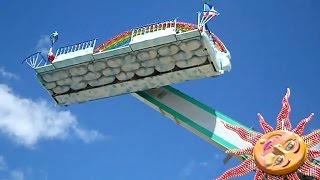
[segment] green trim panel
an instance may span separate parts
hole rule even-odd
[[[163,88],[183,98],[189,102],[193,103],[195,105],[200,107],[204,110],[205,110],[210,113],[211,113],[227,122],[228,123],[234,125],[242,126],[243,127],[246,129],[251,130],[251,129],[243,125],[237,121],[226,115],[204,104],[187,95],[176,89],[170,86],[165,86]]]
[[[252,145],[243,140],[235,133],[225,128],[221,123],[222,122],[228,123],[234,125],[240,125],[244,128],[252,130],[250,128],[246,127],[233,119],[227,116],[222,113],[211,108],[170,86],[164,86],[166,87],[139,92],[133,95],[142,101],[176,122],[202,138],[224,150],[244,148]],[[241,158],[246,158],[246,156],[241,156]]]

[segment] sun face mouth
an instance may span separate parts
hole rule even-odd
[[[288,162],[282,166],[283,168],[289,165],[291,161],[290,159],[286,161]]]

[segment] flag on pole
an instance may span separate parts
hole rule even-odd
[[[48,61],[52,63],[53,62],[55,58],[55,54],[53,53],[52,46],[49,50],[48,54],[47,55]]]
[[[54,43],[56,43],[58,39],[58,32],[57,31],[53,32],[50,36],[51,44],[51,46],[47,55],[48,61],[52,63],[54,61],[55,57],[55,55],[53,51],[53,47]]]
[[[206,18],[218,16],[219,14],[214,8],[213,6],[207,3],[204,3],[203,17]]]
[[[52,45],[56,42],[57,42],[58,38],[58,32],[57,31],[53,32],[50,36],[50,38]]]

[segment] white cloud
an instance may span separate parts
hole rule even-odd
[[[4,67],[0,67],[0,76],[5,77],[3,78],[14,79],[18,79],[18,75],[14,74],[10,72],[6,71]]]
[[[207,166],[208,166],[208,162],[200,162],[199,165],[204,167]]]
[[[87,130],[79,128],[80,127],[74,126],[76,127],[73,127],[74,134],[84,141],[86,143],[92,142],[92,141],[103,138],[104,139],[109,139],[110,141],[111,137],[109,136],[102,136],[98,131],[92,130],[89,132]]]
[[[221,159],[222,159],[228,155],[229,154],[218,153],[214,155],[214,157],[216,160]]]
[[[24,174],[22,171],[16,169],[12,169],[8,168],[8,166],[6,164],[4,156],[0,155],[0,178],[4,180],[24,180],[25,175]]]
[[[185,165],[185,166],[180,173],[181,178],[182,177],[186,177],[190,176],[193,172],[196,172],[199,168],[203,168],[208,166],[208,162],[198,162],[194,160],[193,160],[189,162]]]
[[[0,156],[0,171],[3,171],[7,169],[7,166],[5,160],[3,156]]]
[[[42,35],[38,41],[36,46],[36,50],[43,53],[43,54],[47,54],[51,45],[51,43],[50,36],[48,35]]]
[[[24,173],[22,171],[16,170],[14,170],[10,172],[10,180],[24,180]]]
[[[103,137],[100,133],[94,130],[88,130],[80,128],[75,116],[68,111],[62,111],[42,100],[36,101],[20,97],[12,92],[10,88],[4,84],[0,84],[0,132],[7,135],[17,143],[28,147],[32,147],[41,140],[60,139],[64,139],[72,135],[77,137],[87,143]]]
[[[191,174],[194,170],[196,168],[196,164],[195,161],[190,161],[190,162],[186,164],[184,168],[182,170],[180,174],[182,177],[186,177],[191,175]]]

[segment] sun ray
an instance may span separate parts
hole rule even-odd
[[[289,102],[290,92],[288,88],[286,94],[282,100],[282,107],[277,119],[277,126],[275,129],[269,125],[259,113],[258,114],[260,124],[265,134],[263,134],[246,129],[240,126],[223,123],[226,128],[236,133],[244,140],[252,144],[254,146],[241,149],[235,149],[226,151],[227,153],[235,155],[249,155],[247,159],[239,165],[227,171],[216,180],[223,180],[235,177],[243,176],[251,171],[256,171],[254,179],[257,180],[263,180],[266,178],[269,180],[296,180],[300,179],[298,175],[299,172],[304,175],[314,177],[320,180],[320,166],[315,164],[310,160],[320,156],[320,149],[311,149],[320,142],[320,129],[316,130],[309,134],[304,136],[302,135],[308,122],[309,122],[315,114],[312,113],[306,118],[299,122],[297,126],[292,131],[292,126],[290,120],[291,107]]]
[[[253,147],[251,146],[252,147],[248,147],[244,149],[227,150],[226,153],[236,155],[244,155],[249,154],[250,156],[253,152]]]
[[[268,133],[272,131],[274,131],[274,129],[268,124],[266,122],[260,113],[258,113],[259,121],[261,126],[264,131],[264,133]]]
[[[308,156],[308,158],[315,158],[320,156],[320,149],[309,149]]]
[[[268,175],[267,178],[269,180],[283,180],[283,176],[282,176]]]
[[[320,141],[320,129],[319,129],[315,131],[314,131],[311,133],[305,136],[302,136],[302,137],[307,145],[309,147],[307,148],[312,148],[317,145]]]
[[[254,160],[251,158],[244,161],[239,165],[235,167],[230,169],[224,173],[218,178],[215,180],[225,180],[233,177],[237,177],[242,176],[248,173],[253,170],[254,170],[255,166]]]
[[[291,89],[287,88],[287,92],[282,101],[282,108],[277,118],[277,125],[276,130],[280,130],[285,128],[286,130],[290,130],[292,129],[290,120],[289,119],[290,114],[291,110],[291,109],[289,101],[290,94],[290,90]]]
[[[263,171],[259,170],[258,169],[255,175],[254,180],[262,180],[264,178],[265,174],[264,175]]]
[[[293,172],[295,173],[289,173],[291,174],[287,175],[287,179],[290,180],[299,180],[300,179],[297,173],[298,172]]]
[[[235,132],[244,140],[251,143],[253,146],[262,135],[261,133],[257,132],[250,131],[238,126],[234,126],[226,123],[223,123],[226,128]]]
[[[302,135],[304,131],[305,127],[310,120],[311,120],[314,115],[314,113],[312,113],[309,115],[310,116],[306,118],[299,122],[296,128],[292,130],[294,131],[293,132],[299,135]]]
[[[320,167],[312,163],[308,160],[306,160],[306,162],[299,168],[301,173],[307,176],[311,176],[317,178],[319,178],[320,176]]]

